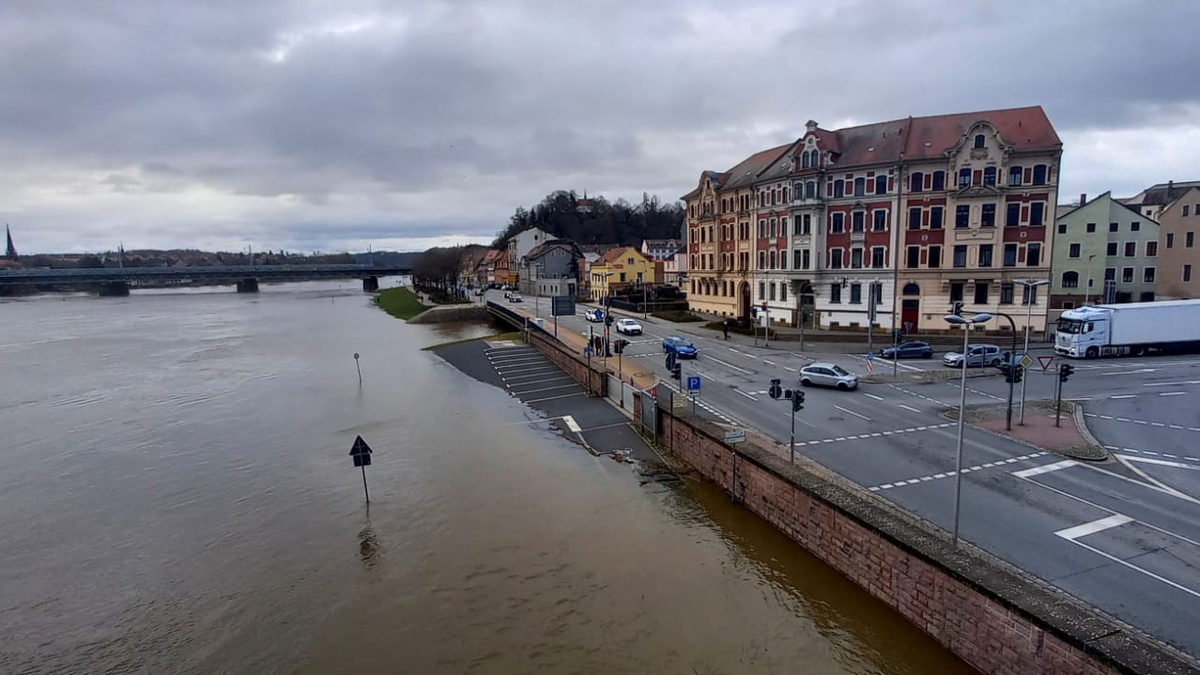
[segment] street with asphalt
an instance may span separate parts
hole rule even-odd
[[[1200,410],[1191,399],[1200,392],[1200,356],[1166,356],[1073,362],[1077,372],[1063,385],[1063,398],[1081,404],[1088,431],[1109,451],[1103,462],[1079,461],[969,424],[964,431],[959,537],[1192,655],[1200,654],[1200,537]],[[950,532],[953,527],[957,429],[955,418],[961,389],[957,371],[943,366],[939,352],[930,360],[904,360],[895,365],[876,357],[858,391],[807,388],[804,409],[795,415],[795,450]],[[749,428],[780,443],[778,452],[787,457],[792,418],[790,402],[767,396],[770,379],[779,378],[785,388],[799,388],[798,369],[815,361],[834,363],[865,377],[868,372],[866,353],[799,353],[795,342],[773,342],[769,348],[747,336],[731,335],[729,340],[697,323],[679,323],[617,312],[637,319],[645,330],[641,336],[619,336],[631,341],[622,356],[624,374],[654,375],[663,386],[679,389],[666,367],[662,339],[675,334],[691,340],[699,350],[698,359],[681,361],[683,378],[701,377],[698,412],[727,426]],[[975,368],[967,380],[966,407],[1004,406],[1009,387],[995,368]],[[1043,372],[1038,362],[1025,374],[1028,401],[1054,399],[1057,358]],[[578,305],[575,316],[558,316],[559,333],[603,333],[603,324],[585,321],[586,305]],[[501,291],[490,291],[486,299],[549,320],[550,299],[527,297],[522,304],[507,304]],[[1031,422],[1052,414],[1043,406],[1027,405],[1024,413]],[[972,337],[972,342],[992,342],[1006,348],[1003,340]],[[616,372],[616,358],[608,359],[611,371]],[[1031,355],[1051,355],[1047,348]],[[1074,425],[1071,414],[1062,423]]]

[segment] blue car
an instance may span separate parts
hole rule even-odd
[[[662,345],[664,354],[674,352],[677,358],[697,358],[698,349],[689,341],[681,337],[675,336],[664,338]]]

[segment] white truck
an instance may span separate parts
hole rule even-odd
[[[1074,358],[1095,358],[1103,356],[1141,355],[1151,353],[1200,351],[1200,299],[1088,306],[1064,311],[1058,321],[1055,342],[1056,354]]]

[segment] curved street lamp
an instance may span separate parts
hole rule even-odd
[[[986,313],[979,313],[969,318],[953,314],[944,316],[944,320],[950,324],[963,327],[964,337],[961,368],[962,368],[960,401],[958,417],[958,430],[957,435],[953,535],[953,543],[956,548],[958,544],[960,514],[965,412],[966,384],[966,375],[968,367],[968,358],[970,329],[975,325],[985,323],[991,319],[993,315]]]

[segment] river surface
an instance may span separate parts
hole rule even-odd
[[[521,403],[464,375],[421,347],[490,333],[482,326],[410,326],[375,309],[353,281],[263,286],[260,295],[239,295],[226,288],[134,292],[129,298],[49,296],[0,301],[0,673],[795,673],[966,673],[969,669],[911,626],[705,484],[640,485],[628,466],[592,456],[546,429]],[[372,504],[365,509],[362,479],[347,453],[358,434],[374,448],[374,464],[366,470]],[[360,353],[361,387],[352,354]]]

